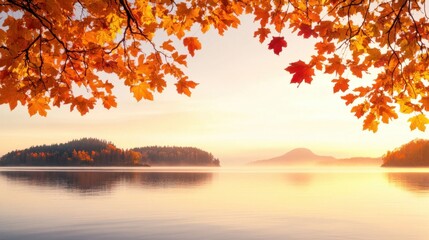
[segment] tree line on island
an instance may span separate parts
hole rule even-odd
[[[0,158],[0,165],[5,166],[220,166],[220,161],[210,153],[194,147],[158,146],[152,146],[130,149],[122,149],[117,147],[111,142],[106,141],[93,138],[84,138],[77,140],[73,140],[66,143],[49,145],[34,146],[27,149],[11,151]]]
[[[383,157],[383,167],[429,167],[429,140],[419,139],[415,139],[391,151],[388,151]]]

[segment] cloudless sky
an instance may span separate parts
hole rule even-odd
[[[195,146],[212,153],[221,160],[222,165],[236,165],[251,161],[274,157],[285,153],[297,147],[306,147],[321,155],[330,155],[338,157],[367,156],[376,157],[415,138],[423,138],[428,134],[416,131],[410,131],[406,116],[400,115],[400,118],[387,125],[381,124],[377,133],[362,131],[362,119],[357,119],[350,111],[350,106],[345,106],[340,94],[333,94],[331,76],[318,73],[311,85],[303,84],[298,88],[296,84],[290,84],[291,76],[283,69],[291,63],[301,59],[307,63],[313,51],[312,42],[295,36],[291,33],[283,33],[289,46],[278,56],[268,49],[267,43],[261,44],[252,36],[256,26],[247,17],[239,28],[228,31],[222,38],[213,32],[203,35],[195,30],[195,36],[199,37],[204,48],[193,58],[189,58],[187,72],[191,79],[199,83],[190,98],[176,93],[174,81],[170,81],[166,90],[161,94],[156,94],[154,102],[148,101],[136,102],[128,88],[120,86],[120,82],[113,77],[108,76],[115,85],[114,91],[117,95],[118,105],[116,109],[106,110],[100,105],[83,117],[77,111],[69,112],[69,105],[59,109],[55,107],[44,117],[37,116],[29,117],[26,107],[19,107],[12,112],[7,105],[0,105],[0,156],[14,149],[21,149],[36,145],[59,143],[84,137],[93,137],[111,141],[119,147],[128,148],[151,145]],[[369,75],[361,79],[352,79],[365,84],[371,84]]]

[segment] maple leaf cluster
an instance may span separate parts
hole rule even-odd
[[[194,55],[203,47],[196,34],[203,34],[212,29],[222,36],[227,29],[239,27],[241,15],[253,15],[257,26],[253,36],[262,43],[268,42],[268,49],[279,55],[288,46],[285,28],[294,34],[314,40],[314,53],[311,58],[289,62],[285,70],[292,75],[291,84],[311,83],[318,73],[332,75],[333,93],[339,93],[356,117],[363,119],[363,128],[375,132],[381,122],[386,123],[397,118],[399,113],[412,115],[409,119],[411,129],[425,130],[429,120],[426,116],[429,106],[429,63],[428,59],[429,27],[425,0],[410,1],[356,0],[288,0],[284,1],[270,0],[257,1],[253,0],[185,0],[181,1],[165,0],[134,1],[70,0],[44,1],[0,0],[0,13],[4,18],[0,23],[0,104],[8,104],[12,110],[19,104],[27,106],[30,115],[38,114],[44,116],[54,106],[68,105],[71,110],[77,109],[83,116],[99,102],[106,108],[117,107],[116,98],[112,92],[114,85],[125,84],[138,102],[142,99],[153,100],[155,93],[161,93],[167,85],[167,79],[173,79],[178,93],[190,96],[197,83],[189,79],[184,70],[187,66],[187,57]],[[109,81],[104,73],[116,75],[119,83]]]

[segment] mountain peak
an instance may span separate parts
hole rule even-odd
[[[292,165],[301,164],[305,164],[314,163],[320,161],[334,160],[336,158],[334,158],[330,156],[321,156],[317,155],[310,150],[311,149],[303,148],[296,148],[292,150],[281,156],[265,160],[261,160],[252,162],[249,164],[254,165],[287,165],[294,164]]]
[[[283,156],[287,156],[299,158],[313,157],[317,156],[309,149],[305,148],[296,148],[292,150],[283,155]]]

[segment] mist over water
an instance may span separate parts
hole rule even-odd
[[[429,201],[429,169],[410,170],[404,169],[356,168],[167,168],[77,168],[73,169],[15,168],[0,168],[0,239],[189,239],[372,239],[427,239],[429,212],[427,205]]]

